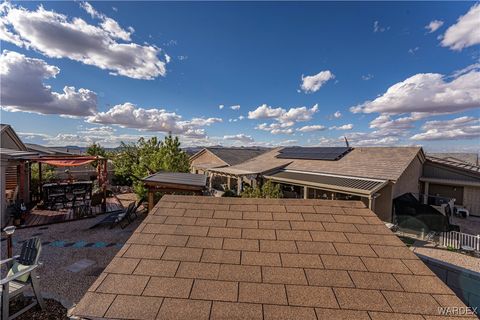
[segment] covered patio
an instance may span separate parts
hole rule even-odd
[[[155,193],[172,194],[197,195],[202,195],[206,189],[206,176],[201,174],[184,173],[176,172],[158,172],[143,179],[144,184],[148,191],[148,211],[152,210],[155,204]]]
[[[13,218],[13,223],[19,227],[30,227],[74,220],[91,217],[101,214],[122,209],[122,205],[117,198],[107,198],[107,159],[99,156],[66,155],[46,156],[40,156],[36,153],[30,152],[15,152],[14,154],[2,155],[2,160],[15,161],[18,167],[15,190],[20,190],[12,196],[10,201],[6,203],[9,213]],[[89,165],[96,161],[96,177],[89,180],[79,180],[70,172],[70,168]],[[62,179],[44,180],[44,166],[65,168],[65,175]],[[35,185],[32,178],[32,168],[34,164],[38,165],[38,174]],[[3,217],[5,225],[10,218],[6,213]],[[3,191],[2,195],[9,194]],[[3,184],[1,189],[5,190]]]

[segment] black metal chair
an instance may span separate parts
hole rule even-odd
[[[21,254],[12,258],[0,261],[0,264],[11,264],[16,262],[24,266],[28,266],[28,267],[20,271],[14,273],[0,280],[1,288],[1,302],[2,312],[1,310],[2,319],[6,320],[10,320],[15,318],[38,304],[43,309],[45,309],[45,305],[41,294],[37,275],[36,271],[40,264],[38,260],[41,252],[41,242],[37,236],[26,241],[22,245]],[[9,314],[9,303],[12,299],[25,291],[31,285],[36,299],[30,304],[26,306],[12,315]],[[21,279],[27,276],[27,279]]]
[[[123,229],[124,227],[122,224],[123,221],[128,218],[135,206],[135,202],[132,202],[126,209],[115,211],[111,213],[103,219],[92,226],[89,228],[92,229],[101,225],[110,225],[110,228],[113,228],[115,225],[120,224]]]

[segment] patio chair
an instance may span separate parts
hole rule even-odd
[[[43,309],[45,309],[45,305],[41,293],[36,272],[37,267],[41,264],[38,261],[41,250],[41,243],[39,237],[35,237],[28,240],[23,243],[20,255],[15,257],[0,261],[0,264],[13,264],[13,266],[6,277],[0,280],[1,288],[1,307],[2,305],[1,319],[10,320],[15,318],[38,304]],[[30,304],[26,306],[12,315],[9,314],[9,302],[14,298],[25,291],[31,285],[36,299]]]
[[[110,228],[113,228],[115,225],[120,224],[122,228],[126,227],[122,225],[123,220],[128,219],[128,218],[135,206],[135,202],[132,202],[126,209],[115,211],[111,213],[102,220],[90,227],[90,229],[92,229],[101,225],[110,225]]]
[[[126,218],[127,218],[127,225],[131,223],[132,222],[138,217],[137,212],[138,208],[142,205],[143,202],[145,202],[145,198],[143,197],[139,200],[138,200],[135,206],[128,214]],[[122,228],[124,228],[127,226],[123,224]]]

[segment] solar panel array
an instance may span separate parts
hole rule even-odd
[[[332,161],[338,160],[344,156],[354,148],[347,147],[286,147],[279,151],[279,154],[275,157],[279,158],[286,159],[327,160]]]

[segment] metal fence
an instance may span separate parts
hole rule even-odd
[[[464,246],[468,246],[473,248],[477,251],[480,251],[480,235],[472,235],[460,232],[454,231],[444,232],[440,233],[439,241],[440,245],[446,247],[451,247],[455,249],[460,249]]]

